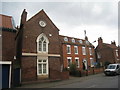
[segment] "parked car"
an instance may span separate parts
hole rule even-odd
[[[120,64],[109,64],[107,68],[107,69],[104,70],[104,74],[107,76],[108,75],[116,75],[120,74]]]

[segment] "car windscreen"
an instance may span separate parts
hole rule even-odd
[[[108,65],[107,69],[115,69],[116,67],[116,65]]]

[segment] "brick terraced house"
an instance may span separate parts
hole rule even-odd
[[[98,44],[95,50],[96,52],[97,62],[100,63],[101,66],[105,66],[106,64],[113,63],[120,63],[119,47],[117,47],[115,41],[111,42],[111,44],[105,43],[103,43],[103,39],[101,38],[102,37],[98,38]]]
[[[62,46],[62,56],[64,57],[62,57],[64,65],[63,64],[64,68],[69,68],[70,66],[70,64],[76,64],[77,69],[82,72],[83,71],[87,70],[89,71],[91,67],[94,67],[94,62],[96,61],[95,58],[95,54],[94,47],[88,40],[87,35],[84,40],[82,39],[80,39],[72,37],[64,36],[60,35],[60,38]]]
[[[15,45],[15,41],[16,31],[13,19],[13,17],[11,16],[4,15],[0,14],[0,70],[2,67],[2,76],[0,76],[1,79],[0,80],[2,80],[2,87],[5,88],[9,88],[11,87],[12,77],[12,68],[15,55],[16,55],[15,50],[16,50]]]

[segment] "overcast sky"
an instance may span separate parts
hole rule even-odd
[[[23,10],[25,8],[28,13],[28,15],[27,19],[31,18],[33,16],[37,13],[42,9],[44,9],[44,10],[53,22],[59,29],[60,31],[60,35],[63,35],[78,38],[84,39],[84,30],[86,30],[89,41],[92,42],[98,39],[98,37],[102,37],[104,43],[111,43],[111,41],[115,40],[118,46],[118,2],[109,2],[109,0],[106,2],[2,2],[2,14],[8,15],[13,17],[17,26],[20,22],[20,17]],[[97,45],[97,41],[96,43],[92,43],[96,46]]]

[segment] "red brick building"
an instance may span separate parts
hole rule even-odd
[[[15,55],[16,57],[15,50],[16,50],[15,45],[15,41],[16,31],[14,23],[12,16],[1,15],[0,13],[0,69],[2,66],[2,80],[1,78],[2,82],[2,88],[10,88],[11,86],[12,79],[11,81],[12,75],[12,67],[14,59]]]
[[[21,54],[19,51],[17,54],[17,60],[20,60],[21,67],[20,65],[21,71],[21,81],[24,82],[33,80],[50,79],[61,79],[61,64],[62,64],[60,52],[60,47],[59,34],[59,30],[50,19],[43,10],[42,10],[35,15],[33,17],[26,21],[27,16],[27,12],[24,10],[21,17],[21,23],[19,31],[17,37],[17,50],[20,51],[19,49],[21,48],[22,49]],[[20,45],[21,44],[23,45]]]
[[[98,64],[99,62],[101,66],[103,66],[108,63],[119,63],[120,61],[118,51],[119,51],[117,46],[116,45],[115,41],[113,42],[110,43],[112,44],[104,43],[103,44],[103,40],[100,36],[100,38],[98,38],[98,45],[95,50],[96,50],[97,60]]]
[[[95,55],[94,46],[89,42],[87,37],[86,36],[84,40],[82,39],[80,39],[72,37],[64,36],[60,35],[60,38],[62,46],[62,57],[63,55],[62,59],[63,57],[64,68],[69,68],[70,66],[70,64],[76,64],[76,66],[79,71],[88,70],[91,68],[89,67],[94,67],[94,62],[96,61],[95,59]]]
[[[68,74],[64,74],[63,68],[68,68],[71,63],[76,63],[78,70],[82,71],[83,70],[89,70],[91,66],[92,68],[94,65],[95,57],[94,46],[89,42],[87,37],[85,37],[85,40],[66,36],[59,35],[59,30],[43,10],[42,10],[28,20],[27,19],[27,12],[24,10],[21,16],[20,26],[17,31],[17,33],[14,27],[8,28],[10,27],[2,27],[1,25],[2,31],[2,38],[4,38],[4,40],[2,40],[3,48],[2,46],[3,51],[2,60],[12,61],[10,64],[12,63],[13,67],[12,66],[13,72],[13,84],[16,85],[20,83],[24,83],[30,81],[38,81],[54,79],[63,79],[68,78]],[[12,24],[4,20],[11,20],[11,18],[13,18],[8,16],[8,19],[3,19],[7,24],[8,25],[12,25]],[[17,56],[16,57],[16,58],[13,57]]]

